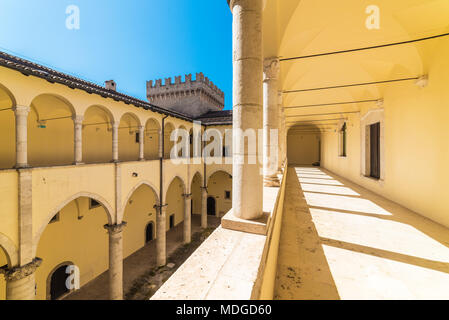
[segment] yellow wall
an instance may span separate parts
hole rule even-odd
[[[216,201],[216,213],[222,216],[228,212],[232,207],[232,179],[229,174],[223,171],[220,171],[213,174],[210,178],[208,182],[208,196],[214,197]],[[231,199],[225,199],[225,191],[231,191]]]
[[[169,220],[170,215],[175,214],[175,226],[184,220],[184,198],[182,195],[185,193],[183,183],[179,178],[175,178],[170,185],[167,191],[166,198],[167,209],[166,210],[166,220],[167,230],[169,230],[170,222],[169,224],[170,218]]]
[[[323,135],[322,153],[323,157],[322,165],[331,171],[366,187],[383,196],[448,227],[449,227],[449,150],[448,146],[449,136],[448,124],[449,112],[447,105],[449,98],[449,92],[446,87],[449,82],[449,42],[442,41],[434,48],[433,57],[428,67],[429,79],[429,86],[421,89],[412,82],[405,82],[387,87],[384,93],[385,131],[385,181],[380,182],[360,176],[360,123],[357,115],[349,118],[347,158],[338,158],[337,133],[327,133]],[[365,114],[367,109],[363,108],[361,116]]]
[[[15,119],[13,111],[8,110],[0,112],[0,168],[10,168],[14,167],[15,163]],[[2,109],[10,107],[10,103],[0,103],[0,109]]]
[[[145,135],[144,145],[145,155],[145,159],[150,160],[158,159],[159,157],[159,135],[160,127],[158,123],[154,120],[149,120],[145,128],[145,132],[144,137]]]
[[[36,270],[37,298],[41,300],[46,299],[47,290],[46,285],[47,277],[53,269],[61,263],[68,261],[72,262],[80,268],[80,282],[81,286],[93,279],[108,269],[108,236],[107,232],[103,227],[107,222],[106,213],[102,207],[89,210],[89,198],[80,198],[76,201],[74,201],[61,210],[60,215],[60,220],[47,226],[39,242],[37,252],[37,256],[43,259],[42,265]],[[82,220],[77,219],[79,215],[83,216]]]
[[[191,187],[192,199],[193,206],[192,207],[192,214],[196,214],[200,215],[201,214],[202,202],[202,192],[201,187],[203,184],[202,177],[198,174],[196,174],[193,179]]]
[[[315,134],[303,133],[298,133],[294,131],[288,134],[287,147],[289,163],[293,164],[306,165],[311,165],[315,162],[319,162],[319,135]]]
[[[6,285],[5,280],[3,275],[0,275],[0,301],[6,299]],[[1,247],[0,249],[0,267],[5,266],[7,263],[7,259],[5,254],[2,249]]]
[[[147,225],[152,221],[154,223],[153,236],[156,239],[156,210],[153,208],[156,203],[155,193],[148,186],[143,185],[135,191],[129,200],[125,208],[124,219],[127,223],[123,233],[123,246],[124,258],[125,258],[145,246],[146,235],[145,233]]]
[[[105,111],[98,106],[92,106],[85,112],[83,124],[83,133],[82,137],[83,153],[83,162],[88,163],[99,163],[110,162],[112,159],[112,129],[111,120]]]

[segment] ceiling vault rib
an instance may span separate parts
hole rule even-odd
[[[357,48],[331,52],[315,54],[295,57],[283,58],[280,59],[281,62],[296,60],[311,58],[339,54],[355,52],[374,49],[389,47],[394,46],[407,44],[419,42],[429,40],[435,39],[447,36],[449,36],[449,33],[445,33],[432,36],[421,38],[410,40],[399,42],[385,44],[373,46]]]
[[[405,78],[389,80],[378,81],[353,84],[340,85],[334,86],[325,87],[311,88],[306,89],[288,90],[282,92],[285,94],[296,93],[314,91],[333,89],[346,88],[350,87],[363,86],[379,84],[398,82],[404,81],[417,80],[420,78],[418,77],[408,77],[410,78]]]
[[[345,102],[337,102],[333,103],[319,104],[305,105],[288,107],[284,107],[284,109],[292,109],[305,108],[314,107],[325,106],[340,105],[349,104],[364,103],[373,102],[377,102],[381,99],[372,99],[368,100],[353,101]]]
[[[360,113],[360,111],[348,111],[346,112],[325,113],[311,114],[301,115],[288,115],[284,116],[287,118],[296,117],[300,117],[317,116],[332,115],[347,114],[351,114]]]

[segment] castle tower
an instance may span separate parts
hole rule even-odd
[[[173,84],[171,78],[166,78],[163,86],[161,78],[154,82],[151,80],[147,82],[147,98],[149,102],[158,106],[188,115],[194,118],[198,117],[210,111],[221,111],[224,107],[224,93],[202,73],[197,73],[194,81],[191,74],[185,75],[184,83],[181,76],[176,76]]]

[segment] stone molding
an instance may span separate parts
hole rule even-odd
[[[10,268],[4,267],[0,268],[0,274],[4,274],[5,278],[7,282],[13,281],[17,281],[25,278],[35,273],[36,269],[42,264],[42,259],[36,257],[32,262],[23,266]]]
[[[264,61],[263,65],[264,81],[270,80],[274,80],[278,79],[279,74],[280,70],[280,63],[278,58],[266,58]]]
[[[127,223],[128,222],[123,221],[121,224],[107,225],[109,224],[104,225],[104,228],[111,234],[115,234],[119,233],[123,231],[124,227],[126,227]]]

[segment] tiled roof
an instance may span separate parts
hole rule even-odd
[[[57,83],[65,85],[73,89],[79,89],[92,94],[97,94],[105,98],[109,98],[142,108],[156,112],[168,115],[188,121],[193,121],[192,118],[183,114],[160,107],[154,105],[147,102],[103,87],[93,83],[81,79],[32,62],[0,51],[0,65],[20,72],[27,76],[32,75],[46,80],[52,83]]]
[[[233,117],[232,114],[232,110],[225,110],[223,111],[211,111],[195,119],[195,120],[200,121],[205,125],[232,125],[232,121]]]

